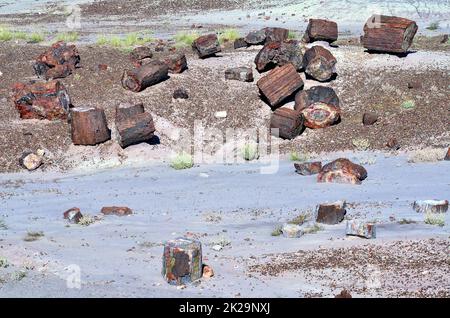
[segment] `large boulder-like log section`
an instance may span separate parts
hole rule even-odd
[[[321,19],[310,19],[305,33],[303,38],[306,43],[311,43],[317,41],[325,41],[330,43],[336,41],[338,38],[338,27],[337,23],[332,21]]]
[[[265,76],[260,79],[257,83],[257,85],[261,93],[267,100],[271,107],[279,106],[280,103],[303,87],[304,83],[299,74],[291,63],[289,63],[283,66],[279,67],[272,70]]]
[[[106,117],[103,109],[92,107],[76,107],[71,110],[71,130],[72,142],[76,145],[94,145],[105,142],[111,138],[111,133],[107,125]]]
[[[367,170],[360,165],[354,163],[347,159],[343,158],[340,158],[325,165],[324,165],[321,171],[318,176],[318,182],[344,183],[353,184],[361,184],[361,181],[367,179]]]
[[[330,51],[321,46],[313,46],[312,48],[308,49],[305,53],[303,60],[303,65],[305,68],[305,73],[312,77],[314,79],[322,82],[330,80],[335,73],[335,66],[337,61]]]
[[[278,129],[279,137],[286,139],[293,139],[301,134],[304,128],[303,123],[303,119],[302,115],[298,112],[294,110],[287,108],[283,107],[274,111],[271,117],[270,127],[273,134],[276,133],[274,129]]]
[[[67,45],[63,40],[55,43],[46,51],[39,56],[36,60],[36,62],[33,67],[37,76],[39,77],[43,77],[48,80],[49,79],[63,78],[69,76],[80,64],[80,56],[75,45]]]
[[[418,27],[415,21],[399,17],[379,15],[372,15],[367,21],[364,27],[364,34],[362,37],[362,43],[365,48],[371,51],[375,51],[400,54],[407,53],[413,41],[414,37],[418,30]]]
[[[142,104],[133,105],[129,104],[121,104],[116,109],[116,117],[115,121],[117,130],[119,137],[119,143],[122,148],[139,143],[149,141],[154,137],[155,127],[152,115],[145,112]]]
[[[316,129],[328,127],[337,123],[340,121],[341,111],[338,107],[324,103],[316,102],[305,108],[301,112],[305,120],[305,126],[312,129]]]
[[[188,68],[187,64],[187,60],[185,54],[181,53],[176,53],[167,56],[162,60],[166,63],[169,68],[169,73],[181,73]]]
[[[295,97],[295,104],[294,109],[300,111],[301,111],[313,104],[318,102],[323,103],[337,107],[341,105],[338,97],[336,93],[333,88],[329,87],[321,86],[314,86],[307,90],[303,90],[298,92]]]
[[[221,52],[220,44],[218,38],[216,34],[208,34],[210,35],[205,35],[198,38],[193,42],[192,46],[193,50],[197,53],[200,58],[205,58],[213,56],[217,53]]]
[[[22,119],[46,119],[50,120],[67,119],[69,108],[71,103],[70,98],[66,89],[62,83],[58,81],[51,81],[46,83],[40,82],[27,84],[23,83],[17,83],[13,85],[12,94],[12,99]]]
[[[139,92],[168,78],[169,68],[166,63],[159,61],[155,61],[148,64],[146,64],[132,70],[128,70],[124,72],[121,80],[123,88],[130,90],[134,92]]]
[[[257,55],[255,59],[256,68],[260,72],[266,71],[275,66],[282,66],[288,63],[293,64],[297,71],[301,70],[303,66],[303,54],[299,45],[297,41],[285,41],[283,42],[271,42],[266,44],[260,51]]]

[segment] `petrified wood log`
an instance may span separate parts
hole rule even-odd
[[[362,38],[362,42],[364,47],[369,50],[382,52],[395,53],[406,53],[411,45],[418,28],[416,22],[401,17],[378,15],[372,15],[367,21],[364,27],[364,34]]]
[[[265,43],[266,39],[266,32],[263,28],[262,30],[254,31],[249,32],[247,36],[245,38],[246,43],[250,46],[251,45],[260,45]]]
[[[332,21],[321,19],[310,19],[304,37],[304,42],[311,43],[317,41],[325,41],[330,43],[336,41],[338,38],[338,27],[337,23]]]
[[[134,116],[134,115],[144,113],[145,111],[143,103],[134,104],[128,103],[122,103],[117,106],[116,107],[116,111],[115,118],[116,122],[119,121],[124,118],[128,118]]]
[[[120,119],[116,121],[116,127],[118,132],[119,138],[119,143],[122,148],[135,144],[151,140],[154,135],[155,129],[154,123],[151,114],[147,113],[139,113],[129,117],[120,117]]]
[[[274,67],[275,66],[281,66],[285,65],[289,63],[293,64],[297,71],[301,70],[303,66],[303,54],[299,46],[297,41],[286,41],[284,42],[272,42],[265,44],[265,45],[256,56],[255,61],[256,67],[259,72],[262,72]]]
[[[188,284],[202,278],[202,249],[201,244],[199,241],[186,238],[176,238],[178,239],[171,240],[165,243],[162,261],[162,274],[163,276],[169,284],[178,285]]]
[[[63,215],[64,219],[66,219],[71,223],[78,224],[81,219],[83,216],[79,208],[75,207],[72,208],[64,212]]]
[[[316,222],[326,224],[333,225],[342,222],[346,213],[345,204],[347,204],[343,201],[339,201],[334,203],[328,204],[321,204],[317,207],[316,218]]]
[[[308,49],[305,53],[303,60],[303,65],[305,68],[305,72],[313,78],[319,81],[326,81],[332,78],[335,73],[335,66],[337,61],[330,51],[320,46],[313,46],[312,48]]]
[[[205,35],[198,38],[193,42],[192,46],[193,50],[197,53],[200,58],[205,58],[210,57],[221,51],[220,44],[218,38],[216,34],[208,34],[210,35]]]
[[[34,67],[35,72],[38,77],[45,77],[46,79],[59,78],[65,77],[71,74],[75,68],[78,68],[80,63],[80,56],[75,45],[67,45],[63,40],[55,43],[46,51],[37,58]]]
[[[139,46],[141,47],[134,48],[130,54],[130,59],[136,67],[138,67],[144,64],[150,60],[153,56],[153,54],[150,48],[145,46]]]
[[[348,221],[347,222],[346,231],[346,235],[353,236],[357,236],[369,239],[373,239],[376,238],[376,224],[358,220],[350,220]]]
[[[274,133],[273,129],[278,129],[279,137],[286,139],[293,139],[302,133],[303,129],[303,119],[302,115],[298,112],[288,108],[282,107],[274,111],[271,117],[270,127],[273,133]]]
[[[295,97],[295,104],[294,109],[300,111],[304,109],[317,102],[326,103],[324,104],[332,105],[339,108],[340,103],[339,99],[336,93],[333,89],[329,87],[319,86],[315,86],[307,90],[303,90],[298,92]]]
[[[336,160],[325,165],[322,169],[317,178],[318,182],[346,183],[353,184],[361,184],[361,181],[367,179],[367,170],[363,167],[354,163],[347,159],[343,158],[340,158]]]
[[[52,81],[45,83],[40,82],[28,84],[20,83],[13,84],[12,95],[12,99],[19,112],[22,119],[46,119],[51,120],[66,119],[68,114],[71,102],[67,91],[62,83],[58,81]]]
[[[169,68],[169,73],[181,73],[188,68],[187,64],[187,60],[185,54],[181,53],[176,53],[165,57],[163,60],[166,63]]]
[[[290,96],[303,87],[304,83],[300,76],[297,72],[294,66],[290,63],[280,67],[278,67],[272,70],[265,76],[260,79],[257,83],[257,85],[261,93],[267,100],[272,107],[276,107],[284,100]]]
[[[111,136],[110,130],[108,129],[106,117],[103,109],[92,107],[76,107],[71,110],[71,130],[72,142],[76,145],[95,145],[109,140]]]
[[[334,124],[339,122],[341,113],[340,108],[320,102],[316,102],[301,111],[301,113],[305,120],[305,126],[312,129],[316,129],[328,127]]]
[[[166,63],[159,61],[155,61],[150,63],[134,69],[125,71],[122,77],[122,86],[126,89],[128,89],[135,92],[139,92],[168,78],[168,74],[169,68]]]
[[[123,207],[112,206],[108,207],[104,207],[101,209],[101,213],[104,215],[108,215],[123,216],[131,215],[133,213],[131,209],[127,207]]]
[[[225,71],[225,79],[230,80],[235,80],[247,82],[253,82],[254,79],[252,69],[249,67],[237,67],[235,68],[230,68]]]
[[[239,38],[234,41],[234,49],[245,48],[243,47],[248,47],[248,45],[246,41],[245,42],[245,38]]]
[[[288,29],[276,27],[268,27],[263,29],[264,30],[266,35],[265,42],[265,43],[276,42],[282,42],[288,39],[289,31]]]

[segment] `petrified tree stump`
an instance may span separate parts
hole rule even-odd
[[[297,41],[287,41],[283,42],[271,42],[264,45],[264,46],[257,55],[255,59],[256,68],[260,73],[276,66],[281,66],[285,65],[289,63],[293,64],[297,71],[301,70],[303,66],[303,54],[299,46]]]
[[[122,148],[135,144],[151,140],[154,136],[155,128],[153,120],[152,115],[148,113],[139,113],[129,117],[121,117],[118,119],[116,119],[116,127],[118,132],[119,138],[119,143]]]
[[[103,109],[92,107],[76,107],[71,110],[71,128],[72,142],[76,145],[95,145],[109,140],[111,136],[110,130],[108,129],[106,117]]]
[[[37,76],[49,79],[64,78],[71,74],[75,69],[79,67],[80,60],[80,56],[75,45],[68,45],[62,41],[60,41],[55,43],[46,51],[39,56],[36,60],[36,62],[33,67]]]
[[[307,90],[303,90],[298,92],[295,97],[295,104],[294,109],[300,111],[301,111],[313,104],[318,102],[323,103],[337,107],[339,107],[340,103],[339,99],[336,93],[333,89],[329,87],[319,86],[315,86]]]
[[[164,62],[166,63],[169,68],[169,73],[181,73],[188,68],[187,64],[187,60],[185,54],[181,53],[175,53],[177,54],[172,54],[164,58]]]
[[[303,119],[302,115],[298,112],[288,108],[283,107],[274,111],[271,118],[270,126],[271,130],[278,129],[279,137],[286,139],[293,139],[302,133],[303,129]]]
[[[335,66],[337,61],[330,51],[320,46],[313,46],[312,48],[308,49],[305,53],[303,60],[303,65],[305,68],[305,73],[315,79],[319,81],[326,81],[330,80],[335,73]]]
[[[346,203],[342,201],[339,201],[334,203],[328,204],[321,204],[317,206],[316,218],[316,222],[326,224],[332,225],[337,224],[343,221],[344,217],[345,217],[346,211],[345,207]]]
[[[289,63],[283,66],[278,67],[270,71],[266,76],[261,78],[257,83],[258,88],[262,94],[267,100],[272,107],[276,107],[284,100],[290,96],[303,87],[304,83],[300,76],[297,72],[295,68],[292,64]]]
[[[362,43],[365,48],[369,50],[382,52],[395,53],[399,54],[407,52],[411,45],[418,28],[417,24],[414,21],[399,17],[379,15],[372,15],[367,21],[364,27],[364,34],[362,38]]]
[[[193,42],[192,46],[193,50],[197,53],[200,58],[205,58],[210,57],[216,54],[217,53],[221,52],[220,44],[218,38],[216,34],[208,34],[210,35],[205,35],[198,38]]]
[[[305,120],[305,126],[311,129],[316,129],[328,127],[337,123],[340,121],[340,116],[341,112],[340,108],[320,102],[316,102],[301,111],[301,113]]]
[[[31,84],[19,83],[14,84],[12,90],[12,99],[19,112],[22,119],[46,119],[51,120],[66,119],[68,114],[71,102],[67,90],[61,82],[57,81],[52,81],[45,83],[40,82]]]
[[[166,242],[162,259],[162,274],[163,276],[169,284],[178,285],[188,284],[202,278],[202,249],[201,244],[199,241],[186,238],[178,238],[167,242]]]
[[[155,61],[148,64],[142,66],[133,70],[129,70],[125,71],[122,77],[122,86],[126,89],[136,92],[139,92],[168,78],[168,74],[169,68],[166,63],[159,61]]]
[[[338,27],[337,23],[332,21],[321,19],[310,19],[304,37],[304,41],[307,43],[311,43],[317,41],[325,41],[330,43],[336,41],[338,38]]]

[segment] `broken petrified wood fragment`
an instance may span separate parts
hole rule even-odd
[[[449,201],[447,200],[418,200],[414,202],[413,207],[414,210],[419,213],[446,213],[448,210],[449,205]]]
[[[323,19],[310,19],[304,37],[304,41],[307,43],[311,43],[317,41],[325,41],[330,43],[336,41],[338,38],[338,26],[336,22],[331,21]]]
[[[46,119],[51,120],[66,119],[68,114],[71,102],[67,90],[61,82],[57,81],[51,81],[46,83],[41,82],[28,84],[20,83],[14,84],[12,90],[12,99],[19,112],[22,119]]]
[[[320,102],[316,102],[301,111],[301,113],[305,120],[305,126],[312,129],[316,129],[328,127],[337,123],[340,121],[341,112],[340,108]]]
[[[447,151],[446,156],[445,155],[444,160],[449,161],[450,161],[450,146]]]
[[[36,60],[36,62],[33,67],[37,76],[47,78],[45,79],[61,78],[66,77],[71,74],[74,70],[80,66],[80,56],[75,45],[67,45],[63,40],[55,43],[46,51],[39,56]]]
[[[234,41],[234,49],[244,48],[248,47],[248,45],[246,41],[245,42],[245,38],[239,38]]]
[[[176,53],[165,57],[163,60],[166,63],[169,68],[169,73],[181,73],[188,68],[187,64],[187,60],[185,54],[181,53]]]
[[[372,15],[367,21],[364,27],[364,34],[362,37],[362,43],[365,48],[372,51],[375,51],[400,54],[408,52],[418,28],[417,24],[414,21],[399,17],[379,15]]]
[[[392,137],[387,141],[386,146],[387,147],[392,150],[399,150],[401,146],[400,145],[397,139],[393,137]]]
[[[246,82],[251,82],[254,80],[253,75],[252,69],[248,67],[238,67],[234,68],[230,68],[225,71],[225,79],[230,80],[236,80]]]
[[[376,113],[372,113],[372,112],[370,113],[364,113],[363,116],[363,125],[367,126],[372,125],[376,123],[378,119],[378,115]]]
[[[264,45],[264,46],[257,55],[255,59],[256,69],[261,72],[268,70],[276,66],[281,66],[285,65],[289,63],[293,64],[297,71],[301,70],[303,66],[303,54],[299,45],[297,41],[286,41],[282,42],[271,42]]]
[[[79,208],[74,207],[64,212],[63,215],[64,219],[66,219],[71,223],[77,224],[83,216]]]
[[[350,220],[348,221],[347,222],[346,231],[346,235],[351,236],[356,236],[365,238],[369,239],[373,239],[376,238],[376,224],[358,220]]]
[[[322,163],[320,162],[307,162],[303,163],[294,163],[294,167],[295,167],[297,173],[304,176],[314,175],[319,173],[321,171],[322,167]]]
[[[178,239],[171,240],[165,243],[162,261],[162,275],[169,284],[176,285],[184,285],[196,281],[202,277],[202,250],[201,243],[196,240],[185,238],[176,238]]]
[[[354,163],[347,159],[343,158],[340,158],[336,160],[325,165],[322,169],[317,178],[318,182],[344,183],[351,184],[361,184],[361,182],[367,178],[367,170],[363,167]]]
[[[305,52],[303,59],[303,65],[305,69],[305,73],[312,77],[314,79],[322,82],[327,81],[331,79],[335,73],[335,66],[337,61],[330,51],[320,46],[314,46]]]
[[[136,67],[138,67],[150,61],[153,56],[153,54],[150,48],[145,46],[141,46],[133,49],[130,54],[130,59],[135,66]]]
[[[338,107],[340,106],[340,102],[338,97],[336,93],[333,88],[329,87],[321,86],[315,86],[307,90],[303,90],[298,92],[295,97],[295,102],[294,109],[300,111],[301,111],[313,104],[319,102]]]
[[[71,110],[71,130],[72,142],[76,145],[94,145],[105,142],[110,139],[111,133],[107,125],[106,117],[103,109],[92,107],[76,107]]]
[[[131,215],[133,213],[131,209],[127,207],[121,207],[114,206],[110,207],[104,207],[101,209],[101,213],[104,215],[108,215],[123,216]]]
[[[152,115],[144,112],[128,117],[123,117],[116,119],[116,126],[119,138],[119,143],[122,148],[139,143],[144,142],[150,141],[154,136],[155,128],[153,120]]]
[[[328,204],[321,204],[317,207],[316,218],[316,222],[326,224],[332,225],[337,224],[343,221],[346,213],[345,204],[347,204],[343,201],[339,201],[334,203]]]
[[[344,289],[339,293],[339,294],[334,297],[337,298],[352,298],[352,296],[348,290]]]
[[[249,32],[247,36],[245,38],[246,43],[249,45],[261,45],[265,43],[266,39],[266,32],[263,28],[263,30],[253,31]]]
[[[205,58],[213,56],[217,53],[221,52],[220,44],[218,38],[216,34],[208,34],[210,35],[205,35],[198,38],[193,42],[192,46],[193,50],[197,53],[200,58]]]
[[[276,27],[268,27],[263,29],[265,32],[266,36],[265,43],[276,42],[282,42],[288,39],[289,34],[289,30],[284,28]]]
[[[272,70],[265,76],[260,79],[257,83],[257,85],[262,95],[266,98],[268,102],[272,107],[276,107],[284,100],[289,97],[302,88],[304,84],[303,81],[293,65],[289,63],[283,66],[276,68]]]
[[[125,71],[122,77],[122,86],[126,89],[130,90],[134,92],[139,92],[168,78],[168,74],[169,68],[166,63],[159,61],[155,61],[150,63],[134,69]]]
[[[304,128],[303,123],[303,119],[302,115],[298,112],[294,110],[287,108],[283,107],[279,108],[272,113],[270,123],[271,133],[276,135],[277,130],[278,128],[278,136],[285,139],[293,139],[298,136],[302,133]]]

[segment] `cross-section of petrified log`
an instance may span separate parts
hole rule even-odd
[[[116,127],[118,132],[119,138],[119,143],[122,148],[135,144],[151,140],[154,135],[155,129],[154,123],[151,114],[143,112],[145,113],[138,113],[129,117],[121,117],[118,119],[116,119]]]
[[[285,41],[283,42],[270,42],[265,45],[256,56],[255,61],[256,67],[259,72],[262,72],[274,67],[275,66],[282,66],[288,63],[293,64],[297,71],[301,70],[303,66],[303,54],[299,45],[297,41]]]
[[[340,108],[335,106],[319,102],[316,102],[301,111],[301,113],[305,120],[305,126],[312,129],[315,129],[328,127],[338,122],[339,122],[341,113]]]
[[[418,28],[416,22],[404,18],[392,16],[376,15],[372,15],[367,21],[364,27],[364,34],[362,38],[362,42],[364,47],[369,50],[392,53],[406,53],[410,47],[417,32]]]
[[[257,85],[261,93],[267,100],[272,107],[276,107],[284,100],[290,96],[303,87],[304,83],[300,76],[297,72],[294,66],[290,63],[280,67],[278,67],[272,70],[265,76],[260,79],[257,83]]]
[[[92,107],[76,107],[71,110],[71,130],[72,142],[76,145],[95,145],[109,140],[111,136],[110,130],[108,129],[106,117],[103,109]]]
[[[169,68],[169,73],[181,73],[188,68],[187,64],[187,60],[185,54],[181,53],[176,53],[165,57],[163,60],[168,66]]]
[[[273,134],[278,130],[279,137],[286,139],[293,139],[302,133],[303,129],[303,119],[302,115],[298,112],[294,110],[288,108],[282,107],[274,111],[271,117],[270,127]]]
[[[336,93],[333,88],[329,87],[319,86],[315,86],[307,90],[303,90],[298,92],[295,97],[295,104],[294,109],[300,111],[304,109],[317,102],[319,102],[335,106],[335,107],[339,107],[340,103],[339,99]]]
[[[125,71],[122,77],[122,86],[125,88],[135,92],[139,92],[168,78],[168,74],[169,68],[166,63],[159,61],[155,61],[148,64],[142,65],[141,67],[130,70]]]
[[[310,43],[317,41],[326,41],[330,43],[336,41],[338,38],[338,26],[336,22],[331,21],[323,19],[310,19],[304,37],[305,42]]]
[[[200,58],[206,58],[214,55],[217,53],[221,52],[220,44],[218,38],[216,34],[208,34],[210,35],[205,35],[198,38],[193,42],[192,46],[193,50],[197,53]]]
[[[337,62],[336,58],[332,54],[331,52],[323,47],[319,46],[313,46],[312,48],[308,49],[305,53],[303,60],[303,65],[305,68],[305,72],[313,78],[319,81],[326,81],[332,78],[335,73],[335,66]]]
[[[181,285],[190,283],[202,278],[202,249],[201,244],[199,241],[186,238],[178,238],[165,243],[162,261],[162,274],[168,283],[176,285]]]
[[[62,83],[58,81],[51,81],[44,83],[40,82],[27,84],[23,83],[17,83],[13,85],[12,92],[12,99],[22,119],[46,119],[51,120],[66,119],[68,114],[71,101],[67,91]]]
[[[46,78],[47,79],[64,78],[71,74],[75,68],[79,67],[80,60],[80,56],[75,45],[67,45],[63,40],[55,43],[46,51],[37,58],[34,67],[35,72],[37,76]]]

